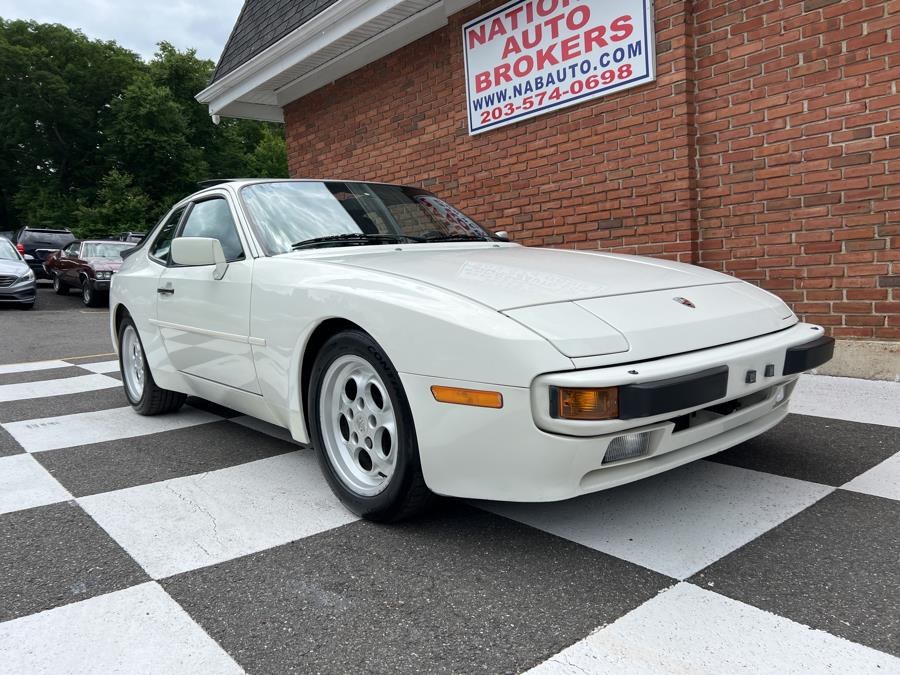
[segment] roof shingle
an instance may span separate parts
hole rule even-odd
[[[215,82],[242,65],[335,3],[338,0],[246,0],[214,72],[211,82]]]

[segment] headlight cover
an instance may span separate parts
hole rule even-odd
[[[18,277],[18,281],[31,281],[35,279],[35,275],[33,271],[29,268],[26,272]]]
[[[112,274],[112,272],[108,271],[97,271],[96,274],[96,278],[99,280],[107,280],[111,278]]]

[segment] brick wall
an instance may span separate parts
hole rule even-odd
[[[752,280],[779,294],[808,320],[826,325],[836,337],[900,339],[900,275],[900,229],[900,13],[900,2],[879,0],[775,0],[766,2],[701,0],[694,2],[698,173],[698,205],[701,263]]]
[[[341,177],[421,184],[430,187],[487,226],[510,231],[514,239],[525,244],[599,249],[658,256],[703,264],[752,280],[782,295],[801,315],[829,326],[836,336],[900,338],[896,262],[900,205],[900,102],[896,86],[900,51],[889,40],[900,36],[900,1],[849,0],[699,1],[656,0],[657,80],[651,84],[472,137],[467,132],[461,37],[461,24],[503,2],[493,0],[452,16],[449,26],[287,106],[285,113],[291,175]]]

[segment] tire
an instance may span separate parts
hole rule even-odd
[[[70,288],[68,284],[67,284],[60,278],[58,273],[55,273],[52,278],[53,290],[58,295],[68,295]]]
[[[85,279],[82,281],[81,294],[83,304],[87,307],[99,307],[102,303],[99,293],[93,289],[89,279]]]
[[[163,389],[157,386],[147,363],[142,344],[136,327],[130,316],[126,316],[119,327],[119,364],[126,396],[134,410],[140,415],[149,416],[172,413],[180,409],[187,398],[186,394]],[[140,370],[140,387],[136,387],[136,376],[135,363]],[[131,369],[129,374],[125,368]]]
[[[407,398],[395,368],[378,344],[363,331],[349,330],[331,337],[318,352],[312,369],[307,400],[307,409],[312,441],[316,449],[321,469],[333,491],[349,510],[366,519],[381,522],[397,522],[421,513],[431,506],[435,498],[426,485],[422,474],[417,438]]]

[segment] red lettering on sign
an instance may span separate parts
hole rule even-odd
[[[619,42],[627,39],[632,35],[634,28],[632,24],[632,17],[629,15],[624,15],[612,21],[610,26],[612,30],[613,34],[610,39],[615,42]]]
[[[602,25],[590,29],[585,32],[585,52],[588,53],[592,51],[595,47],[601,49],[609,45],[604,36],[606,32],[606,27]]]

